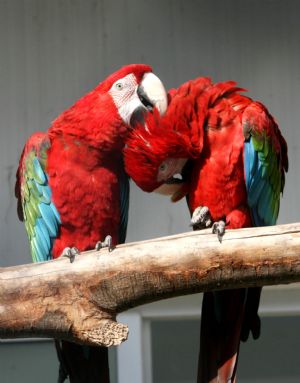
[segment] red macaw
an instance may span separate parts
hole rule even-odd
[[[93,249],[97,241],[111,235],[113,246],[125,241],[128,212],[129,186],[128,178],[124,170],[122,152],[125,138],[131,126],[142,118],[146,111],[156,109],[162,114],[167,108],[167,95],[161,82],[152,72],[151,66],[139,64],[132,64],[124,67],[111,75],[94,89],[61,114],[52,124],[46,133],[35,133],[28,140],[23,151],[17,173],[16,191],[19,218],[24,221],[29,239],[33,261],[45,261],[59,256],[63,253],[72,257],[77,251]],[[71,382],[109,382],[109,377],[107,349],[98,347],[85,348],[65,341],[57,342],[57,350],[61,364],[59,381],[63,382],[68,374]]]
[[[219,232],[220,239],[224,232],[224,226],[231,229],[254,226],[272,225],[276,223],[279,209],[280,194],[283,190],[285,181],[285,173],[288,169],[287,145],[279,130],[277,123],[262,104],[240,94],[241,89],[232,81],[214,84],[207,78],[197,78],[170,92],[170,102],[166,114],[162,117],[153,115],[146,118],[145,125],[135,129],[126,143],[125,156],[125,170],[143,190],[150,192],[156,189],[171,190],[173,202],[186,195],[192,218],[192,224],[204,227],[219,222],[216,228]],[[258,338],[260,331],[260,321],[257,313],[261,288],[249,288],[205,293],[203,300],[198,378],[198,383],[217,382],[235,382],[240,340],[246,340],[251,330],[254,338]],[[182,183],[172,177],[177,173],[182,173]]]

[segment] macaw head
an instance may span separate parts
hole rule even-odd
[[[164,114],[167,108],[167,93],[161,81],[156,75],[152,73],[152,69],[150,66],[142,64],[132,64],[121,68],[121,69],[111,75],[99,85],[98,89],[99,93],[103,95],[107,94],[112,100],[117,110],[119,115],[125,124],[133,126],[136,122],[143,121],[143,115],[148,111],[152,111],[155,109],[162,115]]]
[[[57,133],[58,130],[72,134],[72,136],[79,136],[87,141],[91,144],[97,145],[102,144],[102,148],[108,147],[118,149],[123,146],[124,138],[130,130],[136,124],[143,121],[144,115],[155,110],[161,115],[165,113],[168,103],[167,94],[163,85],[159,78],[153,74],[150,66],[142,64],[132,64],[123,67],[109,76],[94,89],[79,100],[70,108],[61,114],[54,122],[51,129]]]
[[[141,189],[147,192],[155,191],[164,194],[176,195],[182,188],[183,184],[182,178],[177,178],[182,172],[188,160],[195,157],[194,148],[192,147],[190,137],[185,126],[180,129],[180,120],[173,121],[169,118],[161,118],[157,113],[146,116],[145,125],[138,125],[131,133],[129,137],[126,141],[126,145],[124,150],[125,168],[127,173]],[[174,129],[175,124],[178,130]]]
[[[156,191],[163,194],[172,194],[172,200],[178,200],[178,196],[183,196],[183,190],[187,188],[180,179],[174,177],[177,173],[186,176],[188,168],[186,164],[189,159],[199,158],[202,152],[204,137],[204,127],[207,116],[207,107],[209,100],[206,90],[211,88],[211,79],[200,77],[182,84],[178,89],[174,89],[169,92],[169,104],[166,112],[162,117],[157,113],[146,116],[144,125],[139,125],[128,137],[124,151],[125,165],[125,170],[141,189],[148,192]]]

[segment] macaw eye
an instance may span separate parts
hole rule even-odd
[[[166,163],[162,163],[159,167],[159,171],[163,172],[166,171],[167,167],[167,164]]]
[[[123,83],[120,82],[115,84],[115,88],[118,90],[122,90],[124,87]]]

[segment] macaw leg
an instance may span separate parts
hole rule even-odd
[[[99,241],[96,243],[95,248],[98,251],[102,249],[103,248],[108,247],[109,252],[111,252],[113,249],[112,241],[112,237],[109,235],[108,234],[105,238],[105,240],[103,242]]]
[[[79,250],[75,247],[69,248],[71,247],[66,247],[63,251],[61,255],[62,256],[64,256],[70,259],[70,263],[73,263],[75,259],[75,256],[80,254]]]
[[[234,383],[236,380],[236,373],[239,349],[241,330],[243,322],[245,305],[246,289],[238,289],[234,290],[229,290],[204,293],[202,308],[201,328],[200,339],[200,348],[197,383]]]

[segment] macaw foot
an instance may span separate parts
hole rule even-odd
[[[96,243],[95,249],[98,251],[103,248],[108,247],[109,252],[111,252],[113,250],[112,241],[112,237],[109,235],[108,234],[105,238],[105,240],[103,242],[99,241]]]
[[[75,256],[80,254],[80,251],[75,247],[69,248],[71,247],[66,247],[63,251],[61,255],[62,256],[66,257],[70,259],[70,263],[73,263],[75,259]]]
[[[212,226],[212,220],[210,212],[208,207],[206,206],[198,206],[194,211],[192,215],[191,222],[191,226],[193,226],[194,230],[199,230],[207,228]]]
[[[222,239],[225,233],[225,225],[226,225],[225,221],[221,220],[220,221],[214,222],[212,226],[212,232],[215,234],[217,234],[218,239],[221,244],[222,240]]]
[[[191,222],[191,226],[193,226],[194,230],[198,230],[205,229],[205,228],[212,227],[212,232],[217,235],[219,241],[222,242],[222,237],[224,236],[225,232],[225,221],[221,220],[216,222],[213,222],[209,208],[206,206],[198,206],[194,211],[192,215]]]

